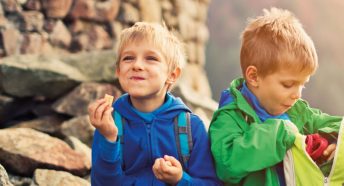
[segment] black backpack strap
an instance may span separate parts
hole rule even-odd
[[[175,136],[178,154],[179,160],[181,163],[184,171],[188,166],[188,162],[193,146],[192,135],[191,128],[190,113],[188,112],[181,112],[174,120],[174,126]]]

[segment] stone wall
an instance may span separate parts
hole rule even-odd
[[[89,123],[87,115],[87,105],[92,101],[101,97],[106,93],[118,97],[123,93],[114,74],[114,62],[116,58],[115,47],[120,31],[138,21],[165,22],[185,44],[188,61],[181,78],[173,91],[176,96],[180,96],[189,107],[204,120],[207,128],[216,104],[211,98],[211,93],[206,75],[204,71],[205,57],[205,45],[208,39],[208,30],[205,24],[209,0],[71,0],[0,0],[0,146],[0,164],[9,172],[9,180],[15,185],[40,185],[44,183],[50,186],[49,181],[57,183],[67,179],[72,181],[63,185],[85,185],[85,180],[89,180],[90,162],[90,150],[94,129]],[[1,169],[0,175],[6,175]]]
[[[164,21],[168,27],[176,30],[176,34],[185,42],[186,46],[188,59],[190,63],[201,64],[205,64],[204,52],[205,44],[208,39],[208,30],[205,24],[209,0],[121,0],[24,0],[1,0],[0,7],[0,56],[10,56],[16,54],[38,54],[56,52],[75,52],[96,50],[111,49],[115,46],[120,30],[129,26],[138,21],[160,22]]]

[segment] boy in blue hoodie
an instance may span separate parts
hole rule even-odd
[[[209,143],[205,127],[199,117],[191,113],[191,130],[193,145],[187,165],[184,170],[178,156],[178,148],[176,142],[176,136],[174,132],[174,119],[182,112],[192,112],[179,98],[176,98],[168,92],[181,73],[181,66],[185,62],[185,58],[180,41],[165,28],[157,24],[140,22],[123,31],[119,43],[116,73],[122,88],[126,93],[114,102],[112,106],[104,99],[100,99],[91,104],[88,109],[91,123],[96,129],[92,149],[92,164],[91,179],[92,185],[167,185],[220,185],[221,183],[216,176],[212,157],[210,151]],[[118,129],[115,124],[112,114],[115,109],[123,118],[123,141],[122,150],[118,135]]]

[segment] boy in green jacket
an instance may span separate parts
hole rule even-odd
[[[242,35],[242,42],[240,60],[243,76],[233,81],[228,89],[222,93],[219,108],[214,114],[209,131],[211,142],[211,148],[216,164],[217,175],[228,185],[285,185],[285,180],[282,162],[287,150],[294,144],[296,132],[304,135],[318,133],[324,136],[338,132],[342,118],[328,115],[309,107],[308,103],[301,99],[302,90],[318,67],[318,60],[313,42],[303,29],[299,21],[289,11],[273,8],[269,10],[264,10],[264,15],[250,21]],[[333,158],[335,152],[336,144],[330,144],[323,153],[322,158],[329,160]]]

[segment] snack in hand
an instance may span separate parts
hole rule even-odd
[[[112,105],[114,98],[114,97],[108,94],[107,95],[106,93],[104,98],[109,105]]]

